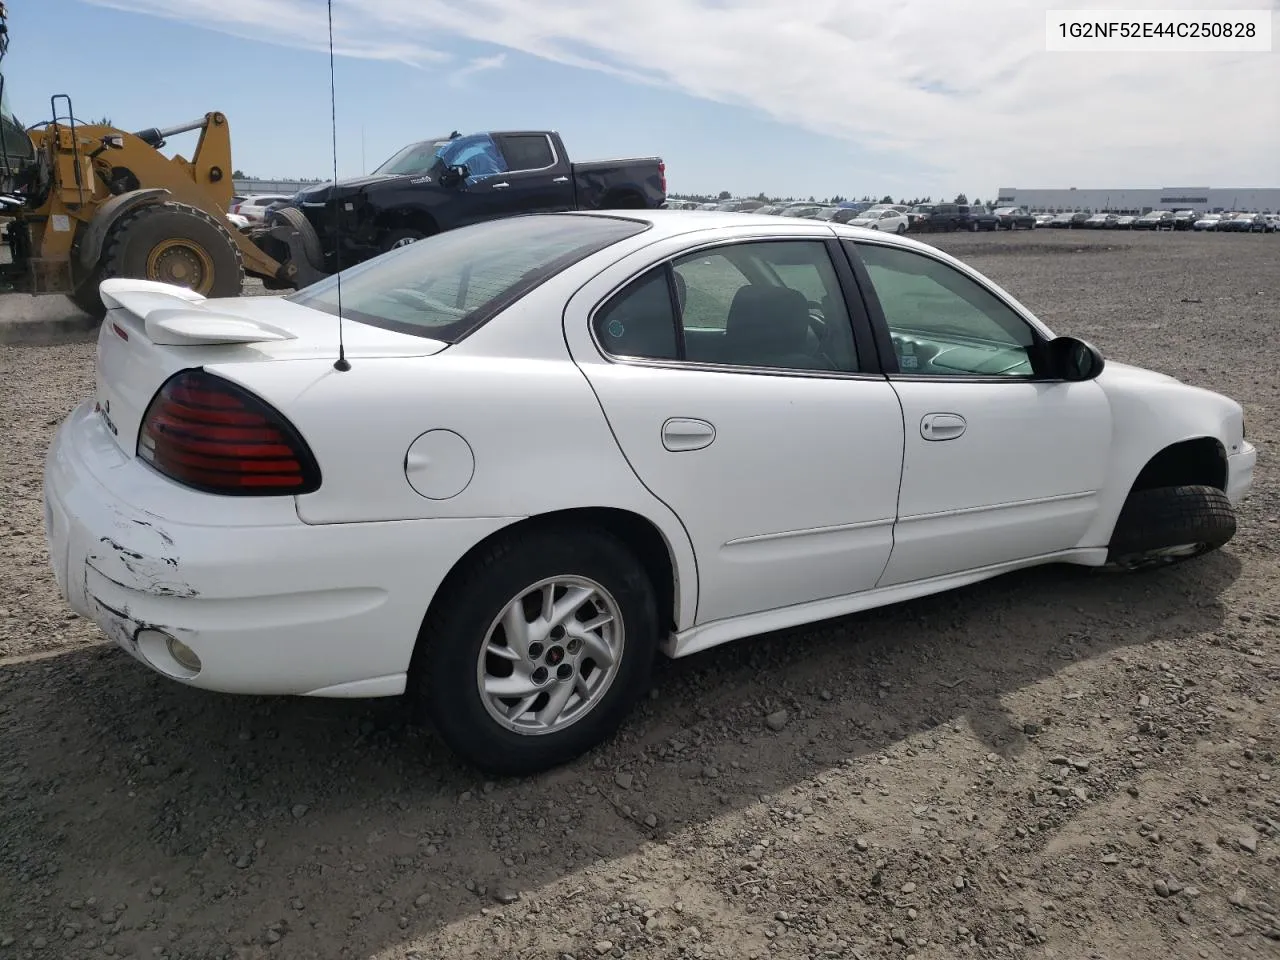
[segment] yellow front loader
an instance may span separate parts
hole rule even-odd
[[[9,110],[4,74],[0,71],[0,217],[10,256],[0,267],[0,290],[69,295],[79,307],[100,318],[105,311],[97,290],[102,279],[120,277],[155,280],[188,287],[208,297],[238,296],[246,273],[260,278],[273,289],[303,286],[322,276],[319,237],[298,209],[274,210],[268,223],[254,229],[252,239],[226,217],[233,194],[230,131],[226,115],[214,111],[193,122],[166,129],[153,128],[130,133],[108,125],[77,122],[69,96],[62,94],[50,98],[51,121],[25,129]],[[199,139],[191,159],[160,153],[168,137],[199,130]],[[8,50],[7,10],[0,0],[0,60]]]
[[[0,200],[1,214],[13,217],[4,229],[12,260],[3,267],[10,289],[35,294],[65,294],[89,314],[101,315],[104,310],[97,289],[101,280],[115,276],[154,280],[186,286],[209,297],[238,296],[246,273],[261,278],[273,288],[298,286],[317,278],[306,249],[310,227],[298,211],[286,211],[252,239],[226,219],[233,192],[230,134],[226,115],[212,111],[197,121],[169,128],[126,132],[109,126],[76,122],[68,96],[51,97],[54,120],[15,137],[16,123],[0,126],[0,152],[11,180]],[[160,153],[168,137],[198,129],[200,137],[190,160]],[[283,257],[283,264],[258,245],[264,242]],[[26,161],[14,162],[18,154],[26,154]]]

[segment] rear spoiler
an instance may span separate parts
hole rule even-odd
[[[154,281],[125,278],[111,278],[100,282],[99,293],[108,310],[120,309],[135,315],[142,321],[146,335],[154,344],[174,346],[226,344],[237,344],[296,339],[295,334],[269,324],[209,309],[204,296],[186,288]]]

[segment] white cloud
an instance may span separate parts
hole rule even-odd
[[[972,189],[972,185],[1267,185],[1280,167],[1276,119],[1280,114],[1277,54],[1090,54],[1045,52],[1045,8],[1165,8],[1160,0],[1033,3],[1001,0],[964,4],[940,0],[637,0],[334,0],[336,42],[342,54],[419,64],[443,58],[434,45],[443,33],[728,104],[751,106],[776,119],[899,158],[898,165],[932,167],[921,190]],[[149,13],[284,45],[327,49],[325,5],[321,0],[89,0],[104,6]],[[1239,0],[1197,0],[1199,9],[1239,9]],[[455,71],[455,75],[497,66],[485,57]]]
[[[448,84],[457,87],[464,86],[467,79],[478,73],[500,69],[506,62],[506,53],[500,53],[492,56],[475,58],[463,67],[452,70],[448,75]]]

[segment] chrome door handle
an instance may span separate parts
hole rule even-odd
[[[552,183],[565,183],[570,179],[566,176],[562,176],[553,179]]]
[[[920,431],[922,438],[928,441],[943,441],[958,438],[966,431],[967,424],[964,418],[957,414],[943,413],[927,414],[922,420],[920,426]]]
[[[664,423],[661,431],[663,445],[668,451],[679,452],[697,450],[707,447],[714,441],[716,433],[714,426],[710,423],[699,419],[683,418],[671,418]]]
[[[498,183],[492,184],[492,189],[503,189],[509,187],[509,183],[505,182]]]

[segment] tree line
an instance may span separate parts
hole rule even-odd
[[[308,178],[304,177],[261,177],[250,175],[239,169],[234,169],[232,175],[233,179],[240,180],[261,180],[294,183],[316,183],[325,182],[320,178],[312,177]]]

